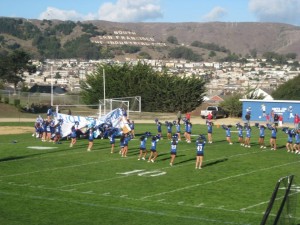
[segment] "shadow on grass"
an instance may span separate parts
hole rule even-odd
[[[206,167],[216,165],[216,164],[225,162],[229,159],[228,158],[224,158],[224,159],[217,160],[209,163],[204,163],[206,164],[202,167]]]
[[[170,160],[170,156],[167,158],[159,159],[156,161],[163,161]],[[181,157],[187,156],[185,155],[177,155],[176,158]],[[158,157],[162,156],[161,155],[171,155],[167,153],[163,154],[160,155],[160,153]]]

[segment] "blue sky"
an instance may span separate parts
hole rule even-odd
[[[300,0],[2,0],[0,3],[0,16],[11,17],[20,17],[30,19],[53,19],[78,21],[93,20],[103,20],[119,22],[210,22],[214,21],[229,22],[277,22],[290,24],[300,26]]]

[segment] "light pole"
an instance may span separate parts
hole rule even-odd
[[[51,63],[50,77],[51,75],[51,106],[53,106],[53,66]]]
[[[104,116],[106,113],[106,105],[105,98],[106,100],[105,91],[105,70],[103,67],[103,92],[104,106]]]

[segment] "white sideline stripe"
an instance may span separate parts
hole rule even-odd
[[[216,180],[209,181],[204,183],[197,184],[176,189],[170,190],[166,192],[163,192],[152,195],[149,195],[141,198],[141,200],[154,197],[156,196],[160,196],[162,195],[176,192],[201,186],[209,184],[216,183],[220,181],[228,180],[234,178],[247,175],[254,173],[263,171],[280,167],[285,166],[291,165],[297,163],[299,163],[300,161],[294,161],[296,162],[287,163],[270,167],[266,168],[258,169],[260,170],[254,170],[246,173],[238,174],[231,176],[223,178]]]
[[[161,210],[157,211],[143,210],[132,208],[127,208],[110,206],[97,204],[98,203],[84,202],[76,201],[67,199],[55,198],[48,198],[43,196],[23,195],[13,193],[3,192],[1,190],[0,194],[10,196],[15,196],[19,198],[26,198],[38,200],[42,200],[49,201],[58,202],[69,203],[73,204],[86,206],[91,207],[95,207],[114,210],[122,212],[127,212],[140,213],[152,215],[157,216],[162,216],[176,218],[195,220],[200,221],[204,221],[217,223],[222,224],[243,225],[252,225],[250,224],[245,224],[230,222],[200,217],[194,216],[184,216],[171,214],[166,212],[162,212]]]

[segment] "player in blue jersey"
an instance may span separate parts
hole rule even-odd
[[[77,140],[77,137],[75,125],[74,124],[71,128],[71,132],[70,137],[71,138],[70,147],[73,147],[75,144]]]
[[[173,138],[171,142],[171,148],[170,152],[171,156],[170,162],[170,166],[173,166],[175,158],[177,154],[177,149],[178,139],[174,137]]]
[[[244,140],[243,131],[243,127],[244,126],[240,125],[240,123],[237,123],[236,126],[238,133],[238,141],[242,147],[243,145],[244,147]]]
[[[90,128],[88,132],[88,146],[87,151],[91,151],[91,150],[93,146],[94,138],[94,128]]]
[[[284,127],[283,129],[282,127],[282,131],[287,134],[287,139],[286,146],[287,152],[293,152],[293,137],[294,133],[293,130],[289,129],[288,127]]]
[[[295,135],[295,142],[293,147],[296,154],[300,154],[300,129],[297,129],[295,132],[294,137]]]
[[[204,148],[206,141],[206,139],[204,135],[199,135],[198,139],[196,141],[196,164],[195,169],[202,169],[202,165],[204,156]]]
[[[251,129],[250,125],[247,124],[245,127],[246,134],[245,143],[244,147],[246,147],[250,148],[251,146],[250,145],[251,133]]]
[[[275,124],[271,125],[270,124],[266,124],[268,129],[271,130],[271,134],[270,141],[271,150],[276,150],[277,148],[276,140],[277,136],[277,128]]]
[[[140,142],[139,155],[138,160],[143,159],[141,160],[145,160],[146,154],[147,156],[147,151],[146,147],[147,137],[143,135],[140,138]]]
[[[208,143],[210,143],[211,145],[212,141],[212,137],[213,127],[213,123],[211,121],[207,120],[206,122],[207,128]]]
[[[154,163],[158,155],[156,148],[157,144],[157,137],[155,136],[153,136],[151,142],[151,147],[150,151],[151,149],[150,155],[148,159],[148,162],[150,162]]]
[[[231,145],[233,144],[231,140],[231,132],[230,128],[233,126],[229,125],[228,126],[223,124],[222,127],[224,129],[226,133],[226,138],[227,142]]]

